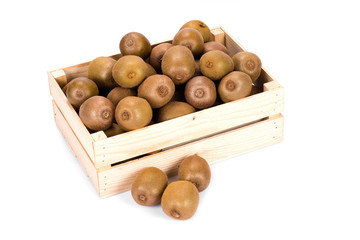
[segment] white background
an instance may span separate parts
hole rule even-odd
[[[360,13],[355,1],[300,1],[296,3],[289,1],[146,1],[40,1],[4,1],[0,4],[1,40],[0,48],[1,106],[1,162],[0,239],[246,239],[360,239],[360,142],[359,93],[360,88],[359,67],[360,42],[359,33]],[[152,43],[171,39],[183,24],[191,19],[201,19],[211,27],[224,26],[247,50],[255,53],[262,59],[263,65],[285,88],[285,137],[282,143],[220,162],[211,166],[213,177],[209,188],[200,194],[200,203],[196,214],[188,221],[173,221],[163,213],[160,206],[145,208],[134,203],[129,191],[106,199],[100,199],[91,183],[54,123],[46,71],[91,60],[96,57],[118,53],[118,43],[123,35],[131,31],[142,32]]]

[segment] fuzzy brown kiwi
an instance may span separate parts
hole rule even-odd
[[[199,193],[195,185],[188,181],[175,181],[168,185],[163,193],[161,200],[161,205],[163,210],[166,215],[175,219],[181,220],[185,220],[191,218],[195,213],[197,209],[199,201]]]
[[[200,66],[201,73],[205,76],[213,80],[219,80],[223,77],[230,72],[234,70],[234,65],[233,61],[231,57],[225,53],[219,50],[213,50],[206,53],[201,57],[199,62]]]
[[[147,77],[148,73],[148,67],[147,65],[142,58],[132,55],[128,55],[120,58],[114,65],[112,70],[112,74],[114,79],[121,87],[128,88],[132,88],[137,86]]]
[[[203,37],[205,43],[206,42],[211,41],[212,37],[211,31],[210,30],[208,26],[203,22],[199,20],[192,20],[184,24],[181,28],[181,29],[186,28],[193,28],[199,31]]]
[[[183,28],[174,36],[173,41],[173,45],[181,45],[189,48],[195,57],[197,57],[201,55],[203,51],[204,47],[204,40],[201,34],[198,30],[191,28]]]
[[[62,90],[66,96],[66,91],[68,86],[69,86],[73,79],[69,81],[62,89]]]
[[[146,78],[153,75],[156,75],[157,73],[156,71],[151,64],[147,63],[146,62],[147,68]]]
[[[119,46],[121,53],[123,56],[128,55],[135,55],[145,59],[150,55],[151,50],[151,46],[149,41],[143,34],[136,32],[131,32],[127,34],[121,39]]]
[[[91,61],[88,67],[88,77],[95,82],[100,89],[111,89],[117,86],[117,84],[114,80],[112,74],[112,70],[113,66],[116,62],[113,58],[109,57],[98,57]]]
[[[109,128],[104,131],[104,132],[107,137],[111,137],[125,132],[118,124],[114,123]]]
[[[158,204],[161,202],[161,198],[164,191],[167,186],[168,182],[168,178],[166,174],[161,170],[155,167],[147,167],[138,173],[133,182],[131,188],[131,193],[134,200],[139,204],[145,206],[153,206]]]
[[[187,157],[180,163],[178,171],[178,179],[180,180],[184,180],[192,182],[197,188],[199,192],[200,192],[206,189],[210,183],[211,177],[211,172],[210,167],[207,161],[203,158],[197,155],[193,155]]]
[[[67,85],[66,86],[66,94],[67,98],[76,111],[80,108],[81,104],[91,97],[99,94],[99,91],[97,86],[96,83],[88,78],[84,77],[79,77],[74,79]]]
[[[214,103],[216,99],[217,94],[216,91],[216,87],[213,81],[210,79],[204,76],[198,76],[191,79],[186,83],[185,92],[185,97],[186,101],[194,107],[198,109],[204,109],[213,106]]]
[[[234,64],[234,68],[236,71],[240,71],[245,73],[249,75],[251,78],[253,83],[257,80],[261,73],[261,69],[262,65],[260,58],[255,54],[250,52],[238,52],[232,57]]]
[[[185,115],[192,113],[196,111],[194,107],[187,103],[178,101],[173,101],[171,102],[170,102],[163,107],[159,109],[158,116],[158,122],[162,122]]]
[[[195,71],[194,76],[198,76],[202,75],[200,68],[199,59],[196,59],[195,62]]]
[[[252,81],[250,77],[245,73],[238,71],[233,71],[224,77],[220,82],[218,89],[218,93],[222,101],[227,102],[233,101],[239,99],[249,96],[252,88]]]
[[[131,88],[115,87],[108,93],[107,97],[114,105],[116,107],[119,101],[128,96],[136,96],[137,94],[137,92],[135,88]]]
[[[163,56],[161,66],[163,74],[169,76],[173,81],[175,85],[183,84],[187,81],[194,75],[195,71],[195,61],[192,52],[188,48],[181,45],[176,45],[178,46],[173,46],[167,50]]]
[[[118,125],[123,129],[127,131],[132,130],[138,129],[144,127],[149,124],[152,119],[153,114],[152,109],[149,103],[145,99],[138,97],[132,96],[128,96],[121,100],[117,105],[115,111],[115,118]]]
[[[110,127],[114,121],[114,114],[115,108],[110,100],[102,96],[93,96],[85,101],[80,107],[79,112],[79,116],[84,125],[90,129],[94,131],[106,130]]]
[[[152,108],[159,108],[163,106],[169,102],[173,96],[175,91],[175,86],[173,82],[168,76],[164,75],[156,74],[158,75],[153,75],[144,80],[140,86],[138,88],[138,97],[142,97],[148,101]]]
[[[168,43],[161,43],[153,48],[150,55],[150,60],[149,58],[150,63],[159,74],[161,71],[161,64],[164,53],[171,47],[173,46],[172,44]]]
[[[218,50],[222,51],[227,54],[229,54],[228,49],[222,44],[218,42],[212,41],[208,42],[207,41],[204,45],[203,55],[204,54],[207,52],[214,50]]]

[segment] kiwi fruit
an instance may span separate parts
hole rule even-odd
[[[211,31],[210,30],[208,26],[203,22],[199,20],[192,20],[184,24],[181,28],[181,29],[186,28],[191,28],[195,29],[199,31],[203,37],[205,43],[206,42],[211,41],[212,37]]]
[[[109,57],[98,57],[91,61],[88,67],[88,78],[89,78],[95,82],[100,89],[111,89],[118,85],[117,84],[114,80],[112,74],[112,70],[113,66],[116,62],[113,58]]]
[[[161,71],[161,64],[164,53],[171,47],[173,46],[172,44],[168,43],[161,43],[153,48],[150,54],[150,58],[149,59],[150,63],[158,73],[159,72]]]
[[[127,131],[132,130],[138,129],[144,127],[149,124],[152,119],[153,114],[152,109],[149,103],[145,99],[138,97],[133,96],[129,96],[122,99],[117,105],[115,111],[115,118],[118,125],[123,129]]]
[[[62,89],[62,90],[66,96],[66,92],[67,88],[72,81],[73,79],[69,81]]]
[[[222,51],[218,50],[213,50],[206,53],[201,57],[199,62],[200,66],[201,73],[205,76],[213,80],[219,80],[225,76],[225,75],[234,70],[234,64],[232,58],[228,55]]]
[[[116,107],[119,101],[128,96],[136,96],[137,94],[137,93],[136,89],[132,88],[115,87],[108,93],[107,97],[114,105]]]
[[[121,87],[128,88],[132,88],[137,86],[145,79],[148,74],[148,67],[147,65],[142,58],[132,55],[128,55],[120,58],[114,65],[112,70],[112,74],[114,79]]]
[[[218,89],[218,93],[222,101],[227,102],[233,101],[239,99],[249,96],[252,88],[252,81],[250,77],[246,73],[238,71],[233,71],[224,77],[220,82]]]
[[[153,75],[144,80],[138,88],[138,97],[140,97],[144,98],[148,101],[152,108],[159,108],[163,106],[169,102],[173,96],[175,91],[175,86],[173,82],[168,76],[164,75],[156,74],[158,75]]]
[[[199,193],[195,185],[188,181],[175,181],[168,185],[163,193],[161,200],[161,206],[165,214],[175,219],[181,220],[185,220],[191,218],[195,213],[197,209],[199,201]]]
[[[261,61],[257,55],[253,53],[249,52],[237,52],[232,58],[234,63],[234,67],[236,71],[240,71],[245,73],[249,75],[252,80],[253,83],[257,80],[261,73],[261,69],[262,65]]]
[[[147,69],[146,78],[150,76],[155,75],[157,74],[156,70],[152,67],[153,66],[148,63],[146,63],[147,67]]]
[[[112,123],[111,127],[110,127],[104,131],[104,132],[107,137],[111,137],[125,132],[118,124],[114,123]]]
[[[203,54],[210,51],[214,50],[218,50],[222,51],[227,54],[229,54],[228,49],[222,44],[218,42],[212,41],[208,42],[207,41],[204,45],[204,47]]]
[[[193,76],[195,72],[195,61],[192,52],[188,48],[181,45],[176,45],[178,46],[173,46],[167,50],[163,56],[162,60],[161,67],[163,73],[171,78],[176,85],[183,84]]]
[[[194,107],[193,108],[190,104],[183,102],[175,101],[171,101],[173,102],[170,102],[163,107],[159,109],[158,116],[158,121],[161,122],[169,120],[175,118],[192,113],[196,111]]]
[[[204,47],[204,40],[201,34],[198,30],[191,28],[183,28],[174,36],[173,41],[173,45],[181,45],[189,48],[195,57],[197,57],[201,55],[203,51]]]
[[[253,95],[257,94],[262,92],[263,91],[259,88],[253,85],[250,93],[250,96]]]
[[[178,171],[178,179],[181,180],[185,180],[190,182],[194,184],[198,190],[200,192],[206,189],[210,183],[211,178],[211,174],[210,167],[207,161],[203,158],[197,155],[193,155],[187,157],[180,163]]]
[[[78,110],[83,102],[84,102],[91,97],[99,94],[99,91],[97,86],[96,83],[88,78],[84,77],[79,77],[74,79],[67,85],[66,90],[66,94],[67,98],[76,111],[77,110]]]
[[[119,46],[121,53],[123,56],[128,55],[135,55],[145,59],[150,55],[151,50],[151,46],[149,41],[143,34],[136,32],[131,32],[122,37]]]
[[[196,59],[195,62],[195,71],[194,76],[198,76],[202,75],[200,68],[199,59]]]
[[[213,81],[210,79],[204,76],[198,76],[189,80],[186,84],[185,91],[185,95],[186,101],[194,107],[198,109],[204,109],[213,106],[214,103],[216,99],[217,94],[216,91],[216,87]]]
[[[110,100],[102,96],[93,96],[86,100],[80,107],[79,112],[79,116],[84,125],[90,129],[94,131],[106,130],[110,127],[114,121],[114,112],[115,108]]]
[[[133,182],[131,188],[131,194],[136,203],[145,206],[153,206],[159,204],[161,200],[162,195],[168,184],[168,178],[166,174],[161,170],[155,167],[147,167],[138,173]]]

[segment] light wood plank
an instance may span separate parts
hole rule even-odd
[[[95,166],[98,168],[154,151],[201,138],[253,121],[278,113],[283,112],[283,90],[280,88],[273,91],[263,92],[246,98],[220,105],[157,124],[133,131],[128,132],[109,138],[100,141],[94,142],[95,160]]]
[[[52,71],[48,72],[48,76],[50,92],[56,104],[59,108],[64,116],[64,117],[69,123],[72,129],[79,140],[89,155],[92,160],[94,160],[93,139],[88,131],[80,119],[77,113],[72,106],[57,83],[52,74]]]
[[[66,140],[72,151],[75,155],[88,176],[95,187],[98,193],[99,193],[98,175],[96,170],[91,160],[74,133],[71,128],[54,101],[53,102],[54,116],[56,124],[58,127],[60,131]]]
[[[213,37],[214,41],[218,42],[224,45],[226,44],[225,41],[225,34],[223,30],[219,27],[216,28],[212,29],[211,30],[212,35],[213,33]]]
[[[105,171],[99,172],[99,185],[101,197],[107,197],[125,191],[129,189],[137,173],[146,167],[152,166],[159,168],[169,175],[174,175],[181,161],[187,156],[197,154],[205,159],[210,163],[212,163],[244,153],[258,149],[281,141],[283,137],[283,118],[280,114],[270,119],[265,120],[237,129],[207,138],[171,149],[152,155],[139,159],[130,161],[113,167]]]

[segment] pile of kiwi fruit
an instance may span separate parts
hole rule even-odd
[[[211,172],[208,162],[203,158],[197,155],[191,155],[182,160],[178,168],[178,180],[174,181],[169,184],[167,175],[161,170],[155,167],[146,167],[138,173],[133,182],[131,188],[131,194],[135,202],[144,206],[154,206],[160,204],[164,213],[170,217],[179,220],[185,220],[191,218],[196,212],[199,202],[199,192],[203,191],[209,186],[211,178]]]
[[[262,91],[252,84],[257,80],[261,72],[261,62],[257,55],[250,52],[239,52],[231,56],[226,46],[214,40],[209,27],[200,20],[191,20],[183,25],[175,35],[172,41],[152,46],[149,41],[143,34],[136,32],[131,32],[122,37],[119,46],[121,53],[120,58],[104,57],[99,57],[91,61],[88,67],[87,77],[80,77],[70,80],[63,88],[64,93],[84,124],[90,132],[103,131],[109,137],[175,118],[227,102],[234,101]]]

